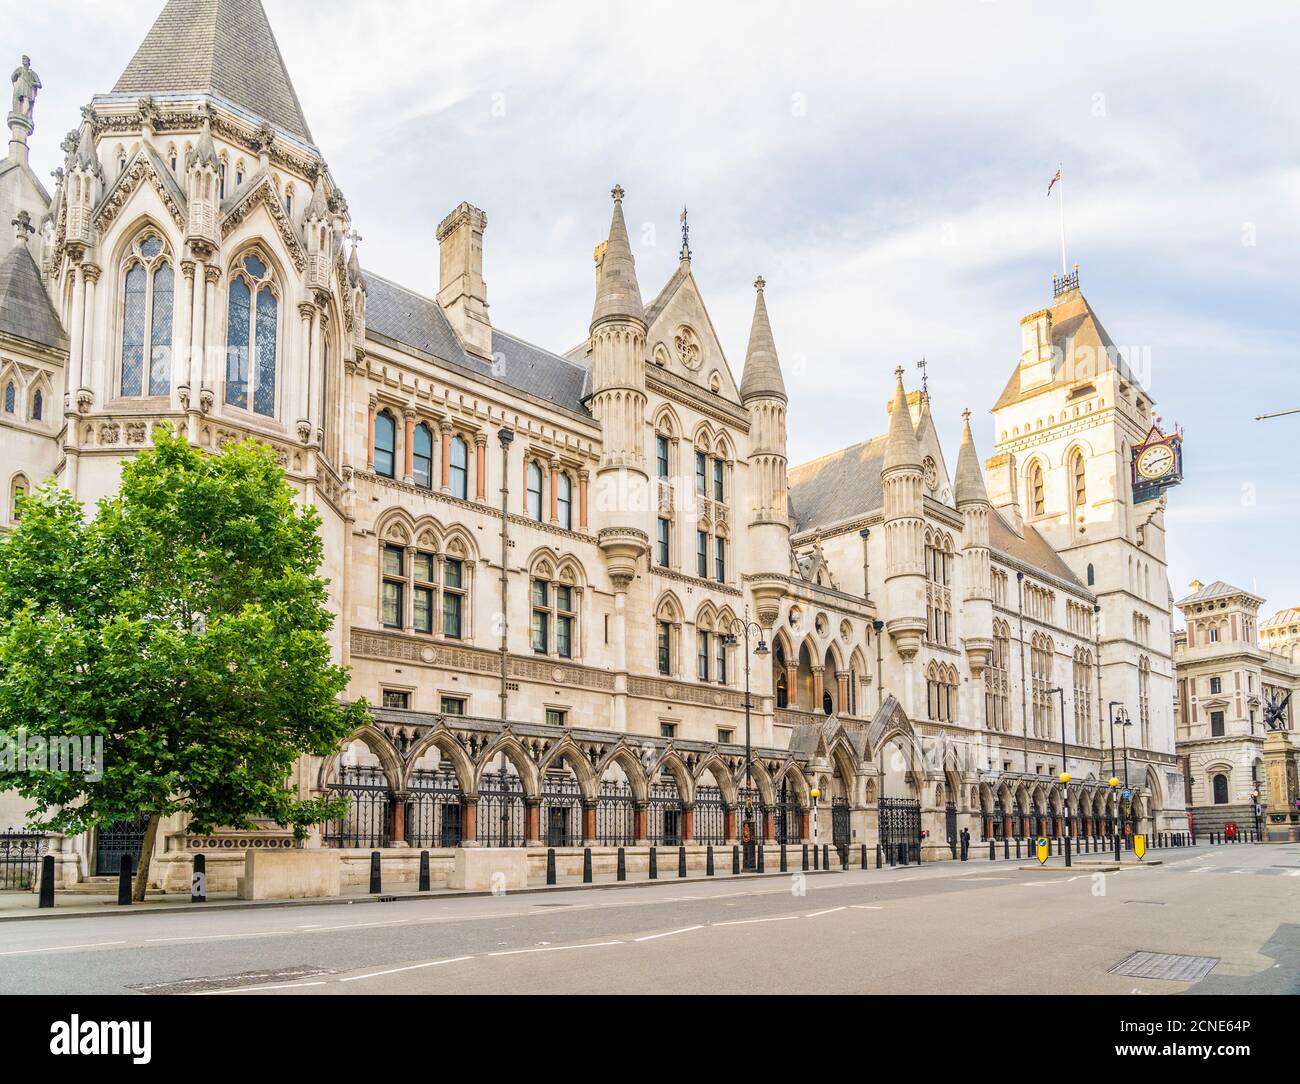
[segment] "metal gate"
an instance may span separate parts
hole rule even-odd
[[[477,841],[481,846],[520,847],[525,846],[526,822],[526,811],[522,781],[503,767],[499,771],[486,773],[479,789],[479,800],[477,812]]]
[[[99,875],[110,875],[120,873],[122,856],[130,856],[133,868],[137,867],[149,817],[143,814],[137,818],[120,821],[101,826],[96,833],[95,871]]]
[[[566,771],[548,773],[543,782],[541,802],[541,821],[547,847],[575,847],[581,845],[583,836],[584,809],[580,787],[576,778]]]
[[[40,859],[47,847],[47,838],[44,834],[13,831],[0,833],[0,890],[30,890],[36,881]]]
[[[693,813],[694,838],[697,843],[722,845],[726,840],[726,807],[719,787],[706,785],[697,787]]]
[[[832,825],[832,842],[842,861],[847,851],[850,840],[850,807],[847,799],[842,797],[833,797],[831,803]]]
[[[407,839],[411,847],[455,848],[461,845],[461,816],[463,796],[456,773],[448,764],[442,764],[436,769],[417,769],[412,775],[407,807]]]
[[[596,810],[597,841],[604,846],[631,846],[635,841],[635,800],[630,784],[624,781],[610,779],[601,781]]]
[[[920,862],[921,824],[920,803],[917,799],[881,797],[879,804],[878,816],[879,842],[886,855],[904,857],[907,861]]]
[[[669,846],[679,846],[682,841],[682,803],[675,780],[662,780],[651,784],[648,805],[648,837],[651,844]]]
[[[802,811],[796,800],[779,803],[776,809],[776,836],[778,844],[795,845],[802,842]]]
[[[349,799],[349,809],[343,817],[326,823],[322,835],[323,845],[344,848],[375,848],[388,846],[391,826],[391,807],[388,780],[382,768],[370,766],[346,766],[341,769],[338,780],[328,787],[331,797],[345,797]],[[99,873],[105,872],[103,865],[96,865]]]

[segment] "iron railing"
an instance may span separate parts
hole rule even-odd
[[[48,846],[48,838],[43,834],[12,829],[0,834],[0,890],[30,890],[36,882],[40,861]]]

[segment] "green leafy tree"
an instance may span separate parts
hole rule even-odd
[[[329,755],[365,717],[365,703],[341,704],[348,671],[330,662],[325,582],[316,574],[323,556],[316,511],[298,503],[270,448],[252,440],[226,446],[220,455],[205,455],[165,428],[155,431],[154,444],[125,464],[119,493],[101,501],[93,518],[66,492],[49,483],[21,502],[18,526],[0,541],[0,732],[103,737],[103,778],[91,781],[84,773],[0,770],[0,790],[12,788],[33,801],[32,823],[67,834],[148,815],[134,890],[142,901],[160,817],[183,811],[191,832],[204,833],[221,826],[247,830],[258,817],[292,828],[301,839],[313,825],[343,812],[339,800],[299,798],[289,779],[302,754]]]

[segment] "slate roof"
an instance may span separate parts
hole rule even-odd
[[[1236,596],[1256,597],[1249,592],[1221,580],[1217,580],[1209,584],[1203,586],[1191,594],[1176,603],[1180,607],[1190,603],[1198,603]]]
[[[1053,377],[1049,382],[1025,392],[1021,388],[1021,370],[1018,364],[994,406],[995,411],[1028,395],[1036,395],[1048,389],[1081,383],[1093,375],[1116,368],[1125,380],[1138,383],[1113,341],[1080,291],[1076,289],[1063,294],[1051,307],[1052,344],[1056,354]]]
[[[435,301],[366,270],[367,294],[366,322],[367,330],[480,377],[487,377],[578,414],[588,415],[583,399],[589,370],[586,365],[562,357],[495,328],[491,334],[494,365],[466,352],[441,307]]]
[[[18,243],[0,259],[0,333],[58,349],[67,349],[67,340],[58,317],[42,284],[40,272],[26,244]]]
[[[311,134],[260,0],[169,0],[113,89],[114,94],[148,94],[189,92],[208,93],[226,100],[311,143]]]
[[[1278,611],[1267,620],[1259,625],[1259,629],[1281,628],[1293,624],[1300,623],[1300,609],[1294,608],[1287,608]]]
[[[884,462],[887,434],[874,438],[789,469],[789,511],[793,533],[800,533],[816,527],[829,527],[883,507],[883,490],[880,473]],[[1083,589],[1082,583],[1059,555],[1031,524],[1020,535],[995,511],[990,518],[990,547],[995,552]]]

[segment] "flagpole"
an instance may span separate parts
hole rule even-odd
[[[1066,255],[1064,201],[1063,167],[1058,163],[1058,191],[1060,222],[1061,253],[1062,263],[1062,276],[1064,277],[1068,272]]]

